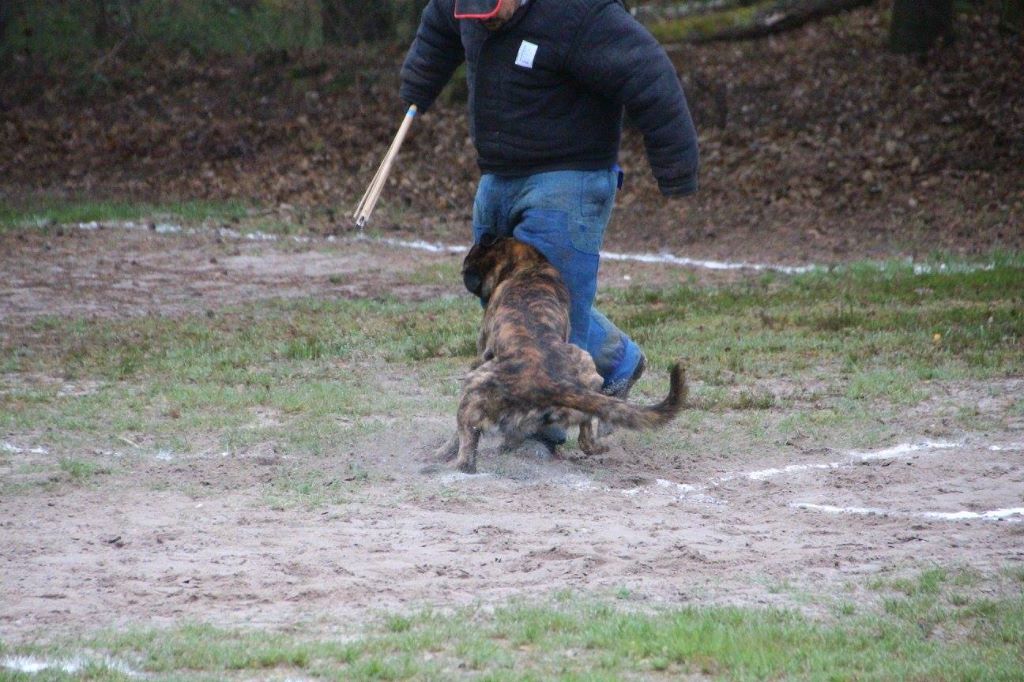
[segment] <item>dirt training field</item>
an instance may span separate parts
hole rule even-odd
[[[493,436],[482,444],[479,475],[418,473],[424,457],[452,428],[458,373],[468,362],[476,313],[456,282],[459,257],[370,241],[269,240],[111,228],[92,230],[69,228],[4,236],[0,301],[7,369],[0,384],[5,413],[0,456],[0,557],[4,574],[0,633],[7,640],[111,626],[169,626],[184,620],[231,626],[335,628],[388,612],[502,603],[513,597],[541,598],[566,590],[628,599],[646,607],[693,605],[779,606],[824,618],[840,603],[875,609],[884,595],[870,585],[934,567],[986,576],[972,590],[993,599],[1020,590],[1006,572],[1024,559],[1024,381],[1016,371],[1021,338],[1006,342],[1010,372],[939,372],[935,379],[913,381],[907,398],[895,384],[863,389],[868,401],[857,401],[852,384],[809,356],[798,373],[786,377],[751,365],[722,371],[700,364],[701,350],[686,340],[647,334],[654,366],[639,384],[639,401],[663,394],[670,351],[690,356],[693,406],[664,433],[612,435],[610,454],[581,461],[571,442],[555,460],[529,452],[499,453]],[[91,357],[124,350],[91,347],[100,327],[154,352],[164,340],[145,323],[180,320],[185,328],[234,316],[286,315],[297,339],[317,332],[287,311],[310,297],[324,301],[387,301],[402,308],[396,338],[424,333],[409,315],[435,316],[421,301],[458,305],[469,348],[434,360],[385,362],[388,353],[313,353],[286,382],[356,382],[355,409],[332,403],[331,394],[301,393],[295,404],[272,396],[249,405],[230,397],[191,398],[163,385],[160,368],[142,356],[116,379]],[[602,285],[622,296],[636,283],[655,291],[696,276],[695,290],[741,287],[765,275],[740,271],[720,275],[666,264],[607,262]],[[366,318],[331,320],[344,329],[372,323]],[[274,362],[305,361],[297,350]],[[923,329],[920,343],[933,344],[933,329]],[[770,287],[790,286],[782,274]],[[243,373],[267,373],[253,364]]]

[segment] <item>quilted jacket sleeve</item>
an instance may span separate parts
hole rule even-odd
[[[453,15],[452,0],[430,0],[423,12],[416,36],[401,69],[400,97],[408,104],[415,104],[420,112],[425,112],[429,108],[465,57],[457,22]]]
[[[568,68],[578,80],[593,90],[622,103],[631,118],[642,132],[649,161],[662,193],[668,196],[683,196],[697,191],[698,150],[696,133],[683,91],[673,65],[656,39],[615,0],[592,5],[573,42],[568,57]]]

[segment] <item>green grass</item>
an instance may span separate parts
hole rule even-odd
[[[76,200],[43,196],[0,203],[0,232],[29,227],[42,227],[94,222],[141,221],[156,223],[167,221],[194,224],[209,219],[221,221],[244,219],[248,214],[248,208],[242,202],[181,201],[157,204],[142,202],[111,200]]]
[[[618,600],[610,602],[568,592],[545,602],[514,602],[491,609],[466,608],[445,614],[430,611],[384,615],[374,624],[334,637],[301,633],[316,628],[304,627],[280,633],[251,630],[227,630],[197,623],[166,630],[127,629],[64,642],[4,648],[5,655],[69,656],[82,651],[92,652],[97,679],[121,679],[117,672],[101,664],[103,655],[161,679],[272,678],[295,676],[334,680],[437,680],[463,678],[499,680],[612,680],[663,675],[671,679],[692,675],[735,680],[788,679],[814,680],[859,679],[1019,680],[1024,662],[1024,599],[1020,594],[998,599],[941,599],[950,577],[940,571],[927,571],[911,581],[916,587],[908,594],[896,591],[880,611],[860,609],[848,602],[837,603],[836,619],[814,620],[793,611],[726,607],[692,607],[636,611]]]
[[[243,3],[185,0],[169,3],[158,0],[142,0],[109,9],[112,40],[125,33],[127,44],[123,52],[128,54],[156,46],[175,53],[186,50],[196,54],[256,54],[272,50],[317,48],[321,46],[319,13],[310,5],[296,7],[272,0],[255,0],[248,11],[242,8]],[[46,60],[83,65],[100,50],[109,50],[111,45],[97,45],[92,28],[95,22],[94,6],[87,3],[36,2],[22,2],[20,10],[14,13],[0,55],[22,53]],[[132,31],[125,31],[125,22],[130,22]]]
[[[846,380],[849,398],[866,400],[883,398],[906,404],[921,400],[920,383],[933,379],[975,378],[1012,375],[1024,369],[1024,355],[1020,352],[1024,331],[1024,263],[1020,256],[998,256],[992,269],[917,275],[909,266],[864,264],[832,272],[816,272],[788,278],[771,274],[739,284],[721,287],[680,286],[658,290],[638,287],[605,293],[600,303],[614,321],[628,331],[662,364],[672,357],[687,357],[696,376],[713,384],[729,384],[736,375],[768,378],[838,371]]]
[[[727,29],[742,27],[752,24],[757,13],[779,4],[778,0],[764,0],[754,3],[746,3],[742,6],[732,6],[721,10],[701,13],[653,23],[648,27],[652,34],[661,42],[668,43],[707,37]]]
[[[109,473],[109,469],[97,463],[80,459],[68,458],[62,458],[59,462],[59,469],[64,472],[75,482],[84,482],[89,480],[96,475]]]
[[[270,301],[175,318],[150,315],[121,321],[40,316],[26,329],[12,330],[0,338],[0,428],[10,433],[48,432],[48,446],[122,446],[125,436],[149,449],[239,451],[268,441],[304,454],[338,450],[384,427],[379,417],[435,415],[452,409],[462,373],[474,353],[480,308],[469,296],[420,302],[321,299]],[[1006,255],[994,257],[992,270],[967,271],[952,261],[946,273],[917,275],[903,264],[863,265],[796,276],[765,275],[725,286],[676,285],[663,288],[605,290],[599,305],[646,348],[651,369],[636,391],[640,399],[656,398],[664,389],[666,367],[678,357],[687,362],[695,412],[680,429],[621,437],[670,448],[700,446],[699,432],[729,426],[738,442],[782,440],[800,434],[865,447],[890,435],[881,424],[892,412],[933,398],[933,382],[981,381],[1024,374],[1024,258]],[[40,375],[93,386],[85,395],[65,396],[53,382],[37,385],[28,378]],[[427,282],[454,275],[450,263],[410,273],[411,279]],[[948,417],[967,426],[978,419],[966,406],[950,404]],[[726,416],[706,420],[707,411]],[[813,382],[814,393],[798,390]]]
[[[371,480],[368,471],[350,462],[343,471],[325,471],[319,468],[311,470],[295,467],[277,473],[265,489],[264,494],[269,507],[273,509],[303,508],[308,510],[319,509],[329,505],[338,505],[353,501],[359,488]]]
[[[1024,640],[1024,571],[1010,566],[1003,578],[1013,589],[994,592],[977,589],[984,577],[972,570],[938,569],[872,583],[874,601],[855,602],[845,593],[819,621],[791,611],[709,607],[637,611],[628,588],[619,588],[608,601],[570,593],[551,600],[441,613],[413,612],[384,615],[375,626],[332,637],[301,625],[284,633],[184,625],[168,630],[125,630],[55,643],[0,645],[0,655],[94,656],[88,671],[46,679],[128,679],[103,661],[104,654],[159,679],[382,679],[601,680],[698,675],[724,679],[1007,679],[1022,679]],[[39,318],[27,329],[5,329],[0,343],[0,432],[42,435],[55,458],[45,468],[78,485],[108,472],[98,460],[63,455],[83,446],[155,451],[258,450],[271,444],[291,455],[344,455],[385,429],[408,428],[410,418],[448,413],[454,406],[459,376],[472,357],[480,308],[469,296],[409,303],[395,300],[274,300],[177,318],[146,316],[125,320]],[[637,387],[638,399],[652,398],[665,389],[665,368],[676,358],[687,359],[695,405],[667,430],[616,435],[626,450],[641,445],[667,453],[706,451],[708,444],[760,450],[801,434],[832,445],[865,447],[893,436],[886,424],[901,409],[932,398],[934,382],[991,380],[1024,374],[1024,257],[1000,254],[989,270],[968,271],[951,260],[945,273],[916,275],[906,264],[868,264],[796,276],[765,275],[723,286],[680,285],[605,291],[600,306],[645,346],[651,371]],[[378,473],[340,457],[310,458],[267,469],[261,493],[270,507],[314,509],[353,501]],[[455,275],[447,263],[410,274],[424,284]],[[60,390],[62,380],[90,387],[69,397]],[[0,679],[36,679],[3,670]],[[1007,409],[1018,417],[1024,403],[1017,399]],[[952,404],[948,415],[955,418],[966,408]],[[784,582],[768,588],[780,592],[792,589]],[[6,486],[5,494],[33,488]],[[814,392],[792,392],[813,383]]]

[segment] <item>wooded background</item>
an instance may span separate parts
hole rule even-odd
[[[186,49],[201,53],[249,53],[287,49],[302,49],[412,40],[425,0],[0,0],[0,54],[8,64],[13,54],[53,60],[73,60],[112,50],[138,55],[155,48],[174,50]],[[824,16],[870,3],[874,0],[693,0],[682,2],[659,0],[645,3],[626,3],[637,16],[651,25],[691,18],[678,38],[702,40],[752,38],[789,29]],[[938,39],[950,36],[956,7],[954,0],[896,0],[893,5],[890,30],[890,47],[899,52],[927,50]],[[1024,23],[1024,0],[1002,0],[1004,28],[1019,31]],[[673,37],[673,33],[663,29],[660,38]],[[703,16],[700,22],[691,21],[693,16]]]
[[[628,6],[665,46],[683,85],[701,138],[702,189],[682,208],[661,198],[650,175],[641,138],[627,124],[619,159],[629,176],[617,200],[622,221],[634,225],[630,248],[687,248],[704,243],[713,257],[769,241],[786,245],[794,258],[889,252],[907,243],[959,251],[1024,248],[1024,88],[1020,25],[1024,0],[646,0]],[[7,205],[57,200],[240,202],[277,211],[314,233],[340,233],[386,151],[405,108],[398,95],[398,72],[424,0],[0,0],[0,211]],[[432,110],[415,124],[376,218],[380,227],[443,240],[464,238],[479,174],[466,121],[465,80],[457,76]]]

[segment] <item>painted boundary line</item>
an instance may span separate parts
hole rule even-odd
[[[850,450],[844,460],[823,463],[793,464],[780,467],[740,473],[728,473],[710,480],[705,484],[694,485],[661,479],[655,481],[657,487],[669,489],[680,497],[703,503],[720,505],[726,503],[706,493],[724,483],[737,480],[760,482],[779,476],[818,470],[832,470],[874,461],[899,460],[915,453],[929,455],[965,447],[967,443],[925,440],[920,442],[906,443],[874,451]],[[839,514],[952,521],[976,520],[1015,523],[1024,522],[1024,508],[1008,508],[980,512],[964,511],[949,512],[933,511],[906,511],[867,507],[841,507],[805,502],[790,502],[788,508]],[[1024,451],[1024,442],[1004,445],[980,446],[990,452],[1011,452]],[[621,489],[622,495],[635,496],[642,492],[642,488]]]
[[[434,253],[460,254],[467,251],[468,247],[464,245],[453,245],[423,240],[409,240],[361,235],[349,237],[339,237],[332,235],[324,237],[313,237],[293,235],[285,237],[259,231],[241,232],[228,228],[186,228],[180,225],[165,222],[153,223],[139,223],[132,221],[108,222],[91,221],[72,224],[76,228],[89,231],[104,228],[135,230],[150,230],[158,234],[196,234],[215,235],[222,238],[250,241],[275,241],[288,240],[299,243],[311,243],[317,241],[328,243],[369,243]],[[801,274],[817,271],[827,271],[830,266],[818,264],[794,265],[697,259],[666,253],[629,253],[602,251],[599,255],[606,260],[670,265],[718,271],[743,270],[758,272],[777,272],[785,274]],[[995,264],[945,264],[914,263],[908,260],[907,264],[912,267],[915,274],[956,273],[993,270]],[[877,263],[878,269],[885,268],[885,263]]]

